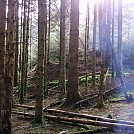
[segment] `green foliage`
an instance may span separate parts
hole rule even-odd
[[[117,93],[114,93],[112,94],[107,98],[112,101],[112,100],[116,100],[121,97],[121,94]]]
[[[128,44],[130,45],[124,46],[123,51],[123,55],[122,53],[123,57],[122,55],[123,59],[123,64],[125,68],[134,69],[134,57],[133,59],[134,55],[134,50],[133,52],[134,48],[133,44]]]
[[[58,80],[53,80],[55,81],[51,81],[46,84],[53,87],[58,87],[60,85],[60,81]],[[84,86],[86,81],[86,76],[82,76],[80,77],[79,78],[79,85],[80,85]],[[92,78],[91,76],[88,76],[88,84],[91,84]],[[100,76],[98,75],[96,75],[96,81],[99,81],[100,80]],[[69,80],[66,80],[66,84],[68,81]]]
[[[47,84],[50,86],[59,86],[60,82],[59,84],[59,80],[55,80],[50,82]]]
[[[79,84],[83,86],[85,85],[86,81],[86,76],[81,76],[79,79]],[[87,78],[88,82],[88,84],[91,84],[92,78],[92,76],[88,76]],[[96,82],[99,82],[100,78],[100,76],[98,75],[96,75]]]

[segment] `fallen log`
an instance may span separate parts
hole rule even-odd
[[[19,90],[15,91],[15,93],[13,95],[14,98],[19,92]]]
[[[103,122],[99,121],[89,120],[86,119],[86,120],[74,118],[62,117],[51,115],[45,115],[45,119],[46,118],[53,121],[61,121],[65,122],[64,121],[66,122],[77,123],[91,125],[96,126],[107,127],[111,129],[116,129],[128,131],[134,131],[134,125],[121,124],[117,123]],[[30,116],[32,119],[34,116],[34,114],[32,114],[20,112],[13,111],[12,113],[15,114],[27,116]]]
[[[124,99],[120,99],[116,100],[111,100],[108,102],[113,103],[117,103],[126,102],[126,100]]]
[[[34,114],[32,113],[20,112],[16,111],[12,111],[12,115],[13,114],[19,115],[28,116],[32,118],[34,117]]]
[[[33,119],[34,118],[34,114],[30,113],[19,112],[17,111],[12,111],[12,114],[21,115],[23,115],[21,116],[17,118],[19,118],[24,120],[28,120],[28,121]],[[65,122],[63,123],[71,126],[73,126],[83,128],[86,130],[90,129],[89,128],[88,126],[81,124],[69,122]],[[57,120],[57,122],[62,122],[59,120]],[[47,118],[47,115],[44,116]],[[21,117],[23,116],[24,116],[25,117]]]
[[[106,118],[98,116],[88,115],[90,114],[85,114],[70,112],[61,110],[53,109],[45,109],[45,112],[48,112],[50,114],[57,114],[55,115],[60,114],[61,114],[63,115],[61,116],[66,115],[70,117],[77,117],[84,118],[97,121],[109,122],[114,123],[126,124],[130,125],[134,125],[134,122],[130,121],[117,120],[113,119]]]
[[[87,104],[85,105],[90,104],[89,102],[94,99],[97,99],[98,95],[99,94],[97,94],[93,96],[79,101],[74,104],[74,107],[77,107],[81,105],[84,105]],[[122,92],[121,91],[121,89],[120,89],[122,86],[122,84],[121,84],[113,88],[111,88],[111,89],[104,92],[103,95],[106,96],[111,94],[111,92],[116,91],[114,90]],[[125,82],[125,84],[131,81],[133,80],[128,80],[130,81]]]
[[[61,132],[57,134],[67,134],[67,132],[65,131],[61,131]]]
[[[26,108],[30,110],[34,110],[35,108],[35,106],[31,106],[22,104],[15,104],[12,106],[16,107],[19,107]]]
[[[61,104],[65,101],[63,100],[59,100],[57,101],[56,101],[52,103],[51,103],[47,106],[44,108],[43,107],[43,112],[45,109],[49,109],[48,108],[56,106]]]
[[[59,105],[65,101],[63,100],[59,100],[57,101],[56,101],[52,103],[51,103],[47,106],[44,108],[43,109],[43,110],[47,109],[51,107],[53,107],[57,105]],[[35,108],[35,106],[31,106],[22,104],[15,104],[12,106],[16,107],[20,107],[25,108],[29,110],[34,110]]]

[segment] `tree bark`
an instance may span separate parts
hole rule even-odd
[[[51,0],[49,0],[49,9],[48,14],[49,18],[48,27],[48,43],[47,56],[47,63],[51,62],[50,61],[50,36],[51,30],[50,32],[51,26]]]
[[[5,91],[4,80],[4,76],[5,70],[4,72],[5,66],[5,60],[4,62],[5,54],[5,37],[6,29],[5,31],[6,17],[6,0],[2,0],[4,1],[0,1],[0,133],[3,133],[4,131],[3,125],[4,119],[4,114],[5,110],[3,102],[4,102]]]
[[[119,67],[119,68],[121,74],[122,68],[121,70],[122,66],[121,68],[122,64],[122,0],[118,0],[118,43],[117,56],[117,60],[118,58],[117,63]],[[116,76],[119,77],[120,74],[118,74],[119,72],[116,72]]]
[[[20,97],[19,95],[20,99],[20,101],[19,99],[20,103],[24,103],[24,98],[25,84],[25,77],[26,73],[25,70],[25,66],[26,58],[25,60],[26,50],[25,52],[26,48],[25,50],[26,46],[26,0],[23,0],[24,4],[24,11],[23,26],[23,37],[22,52],[22,60],[21,58],[22,62],[21,66],[22,64],[21,69],[21,82],[20,93]]]
[[[114,50],[114,27],[115,23],[114,25],[115,12],[114,10],[115,6],[115,0],[113,0],[112,13],[112,47]],[[112,55],[112,78],[114,78],[114,65],[113,52]]]
[[[27,9],[28,7],[27,12],[28,15],[27,16],[27,21],[25,22],[27,22],[26,26],[27,24],[26,35],[26,41],[25,54],[25,76],[23,77],[25,77],[24,81],[25,79],[24,84],[24,95],[26,95],[27,91],[27,77],[28,63],[28,54],[29,40],[29,22],[30,8],[30,0],[28,0],[27,7],[28,5]]]
[[[103,5],[101,1],[98,6],[98,10],[99,20],[99,41],[100,49],[101,57],[100,72],[100,76],[99,91],[98,96],[97,107],[103,107],[103,94],[104,80],[104,51],[103,38],[104,34],[103,25],[103,18],[104,20],[103,11]]]
[[[14,67],[15,65],[14,70],[14,86],[15,88],[18,84],[18,56],[19,48],[18,50],[19,46],[19,20],[18,13],[19,7],[19,3],[17,0],[16,5],[16,10],[15,17],[16,21],[15,19],[16,23],[15,34],[15,63]]]
[[[66,8],[65,3],[66,5],[66,0],[61,0],[60,15],[60,89],[61,93],[59,97],[60,100],[65,93],[66,91],[66,56],[65,41],[65,22]]]
[[[37,76],[36,87],[37,90],[36,95],[36,103],[35,114],[33,122],[42,124],[43,122],[43,108],[44,92],[43,88],[44,76],[44,49],[45,41],[45,37],[46,31],[45,33],[46,27],[46,12],[45,12],[47,7],[46,6],[46,0],[38,0],[38,10],[39,8],[38,17],[38,58],[37,69],[36,78]]]
[[[96,81],[95,77],[96,75],[95,76],[96,68],[96,24],[97,20],[96,22],[97,18],[97,4],[94,4],[94,20],[93,33],[93,47],[92,52],[93,50],[92,55],[92,88],[95,89]]]
[[[76,103],[80,98],[80,96],[78,92],[78,55],[79,39],[79,1],[75,0],[71,0],[71,18],[70,22],[71,20],[70,27],[70,34],[69,51],[69,63],[68,76],[67,93],[66,99],[64,103],[64,106],[70,106]]]
[[[2,106],[3,104],[2,119],[3,117],[2,128],[3,129],[2,133],[7,134],[11,134],[11,112],[12,108],[13,94],[13,84],[14,68],[14,56],[15,52],[14,45],[14,32],[15,28],[14,19],[14,12],[15,4],[14,6],[15,1],[14,0],[10,0],[8,3],[7,24],[7,32],[6,49],[5,66],[4,83],[4,91],[3,102]]]

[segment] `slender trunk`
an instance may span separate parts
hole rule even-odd
[[[115,14],[114,16],[115,12],[114,13],[115,4],[115,0],[113,0],[113,6],[112,10],[113,8],[112,19],[112,47],[114,50],[114,20],[115,16],[114,18]],[[113,53],[112,54],[112,78],[114,78],[114,66]]]
[[[45,43],[44,46],[44,96],[47,90],[46,76],[47,62],[47,8],[43,9],[46,11],[44,11],[45,13],[45,29],[44,42]]]
[[[93,34],[93,46],[92,59],[92,86],[94,90],[95,88],[95,82],[96,84],[95,75],[96,70],[95,72],[96,68],[96,26],[97,12],[97,6],[98,5],[94,4],[94,21]]]
[[[0,132],[1,134],[5,132],[5,127],[4,129],[3,125],[5,118],[5,114],[6,110],[4,104],[5,95],[4,91],[5,92],[4,80],[4,76],[5,70],[4,72],[5,64],[5,60],[4,62],[5,54],[5,36],[6,28],[5,30],[6,18],[6,1],[0,1]]]
[[[49,10],[48,14],[49,16],[48,29],[48,45],[47,58],[47,63],[51,62],[49,61],[50,59],[50,33],[51,19],[51,0],[49,0]]]
[[[30,62],[30,67],[29,67],[31,71],[32,67],[31,55],[32,53],[31,54],[32,50],[32,15],[31,13],[31,17],[30,21],[31,19],[30,28],[30,40],[29,38],[30,42],[29,44],[30,46],[30,54],[29,58]]]
[[[36,94],[36,104],[34,120],[32,120],[36,123],[43,123],[43,106],[44,94],[43,90],[44,74],[44,50],[45,40],[44,40],[46,36],[46,32],[45,32],[47,27],[46,26],[46,21],[47,23],[46,17],[46,13],[47,9],[46,4],[46,0],[38,0],[38,11],[39,9],[38,16],[38,59],[37,68],[36,79],[37,77],[36,86],[37,91]]]
[[[20,97],[20,103],[23,103],[24,101],[24,92],[25,88],[24,90],[25,86],[25,57],[26,53],[25,51],[26,45],[26,41],[25,43],[26,39],[25,36],[26,38],[26,0],[24,0],[24,11],[23,26],[23,39],[22,54],[22,62],[21,66],[22,64],[21,69],[21,82]]]
[[[25,79],[24,84],[24,95],[26,95],[27,89],[27,77],[28,63],[28,53],[29,39],[29,21],[30,7],[30,0],[28,0],[28,10],[27,23],[26,36],[26,41],[25,54],[25,71],[24,69],[25,73],[25,77],[24,75],[25,78],[24,81]]]
[[[103,7],[102,3],[99,3],[99,7],[98,11],[99,17],[99,45],[101,46],[100,49],[101,47],[100,54],[101,52],[101,57],[100,72],[100,80],[99,89],[98,98],[97,107],[101,108],[102,106],[103,108],[103,95],[104,81],[104,48],[103,41],[104,35],[103,22],[103,18],[104,20],[103,16],[104,18],[103,13]]]
[[[60,17],[60,89],[61,93],[59,97],[61,99],[64,94],[65,94],[66,88],[66,57],[65,42],[65,18],[66,8],[65,3],[66,5],[66,0],[62,0],[61,2]]]
[[[19,19],[18,15],[19,3],[20,2],[17,2],[16,9],[16,15],[15,13],[16,19],[16,27],[15,31],[16,29],[15,34],[16,38],[15,36],[16,40],[15,38],[15,62],[14,75],[14,86],[16,87],[18,84],[18,54],[19,48],[18,50],[19,42],[19,20],[17,19]]]
[[[15,7],[14,2],[15,2],[14,0],[10,0],[8,4],[7,25],[7,35],[6,46],[6,50],[5,67],[4,84],[5,89],[4,100],[3,105],[4,103],[4,110],[2,114],[3,114],[3,123],[2,121],[3,127],[2,125],[3,133],[6,134],[11,134],[11,112],[12,108],[13,94],[13,84],[14,68],[14,32],[15,28],[14,21],[14,5]]]
[[[20,39],[19,52],[19,83],[20,87],[19,88],[21,87],[21,75],[22,61],[22,39],[23,25],[23,16],[22,18],[23,14],[23,0],[22,1],[21,12],[21,16],[20,29]],[[20,92],[22,91],[19,91],[19,97],[21,93]]]
[[[89,19],[90,21],[89,12],[89,2],[87,2],[87,10],[86,23],[85,36],[85,67],[86,71],[85,69],[86,73],[86,77],[85,88],[85,94],[87,94],[88,84],[88,56],[89,42]]]
[[[122,51],[121,53],[122,49],[122,0],[118,0],[118,44],[117,55],[118,59],[117,57],[118,60],[117,60],[120,71],[121,73],[122,69],[121,70],[122,62]],[[116,76],[119,77],[119,75],[117,72]]]
[[[106,15],[107,19],[106,32],[106,45],[105,60],[105,66],[107,69],[110,65],[110,55],[111,57],[110,50],[111,37],[110,39],[111,32],[111,0],[108,1],[106,0]]]

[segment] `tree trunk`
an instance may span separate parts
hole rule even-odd
[[[6,46],[6,50],[5,67],[4,83],[5,85],[4,84],[5,91],[4,89],[3,104],[3,108],[4,106],[2,113],[3,118],[2,127],[3,131],[1,131],[5,134],[11,134],[11,112],[12,108],[13,94],[13,84],[14,68],[14,51],[15,53],[14,44],[14,32],[15,28],[14,21],[14,5],[15,7],[14,2],[15,2],[14,0],[10,0],[8,4],[7,23],[7,35]]]
[[[61,93],[59,97],[60,100],[65,93],[66,89],[66,56],[65,41],[65,21],[66,9],[66,5],[65,7],[66,3],[66,0],[61,0],[60,15],[60,89]]]
[[[100,46],[101,50],[100,51],[101,55],[101,59],[100,72],[100,78],[99,91],[98,96],[97,107],[101,108],[101,106],[102,108],[104,104],[103,101],[103,95],[104,81],[104,47],[103,42],[104,44],[103,39],[105,37],[102,37],[106,34],[104,34],[103,23],[104,16],[103,15],[103,6],[101,2],[100,2],[98,7],[99,7],[98,11],[99,17],[99,44],[101,47]]]
[[[27,11],[27,15],[28,13],[27,18],[27,23],[26,36],[26,41],[25,54],[25,76],[23,77],[25,77],[24,81],[25,79],[24,84],[24,95],[26,95],[27,91],[27,77],[28,63],[28,53],[29,39],[29,22],[30,8],[30,0],[28,0],[28,2],[27,7],[28,5],[27,9],[28,7]]]
[[[25,74],[26,76],[25,72],[26,74],[25,69],[25,62],[26,58],[25,60],[26,50],[25,52],[26,44],[26,0],[24,0],[24,11],[23,26],[23,39],[22,54],[22,62],[21,66],[22,64],[21,69],[21,80],[20,95],[20,101],[19,99],[20,103],[24,103],[24,97],[25,83]]]
[[[31,71],[32,67],[32,61],[31,57],[32,53],[32,15],[31,13],[30,22],[31,22],[30,25],[30,35],[29,39],[30,37],[29,41],[30,39],[29,43],[30,49],[29,47],[30,51],[29,49],[30,53],[29,54],[30,66],[29,67]]]
[[[121,74],[122,68],[121,70],[122,62],[122,51],[121,53],[122,49],[122,0],[118,0],[118,43],[117,56],[117,60],[118,58],[117,63],[119,67],[120,71]],[[117,71],[116,76],[119,77],[120,73],[119,75]]]
[[[5,129],[3,125],[5,117],[5,109],[4,105],[6,105],[2,102],[4,102],[5,95],[4,91],[5,93],[4,79],[4,75],[5,63],[4,59],[5,55],[5,35],[6,29],[5,31],[6,17],[6,1],[0,1],[0,132],[1,134],[5,132]]]
[[[96,24],[97,20],[96,22],[97,16],[97,4],[94,4],[94,21],[93,34],[93,47],[92,51],[93,49],[92,56],[92,88],[95,89],[95,85],[96,81],[95,77],[96,75],[95,76],[96,66]]]
[[[106,4],[107,5],[103,8],[106,8],[106,15],[107,19],[106,26],[106,45],[105,60],[105,66],[107,69],[110,65],[110,58],[111,54],[110,49],[111,37],[110,39],[111,35],[110,37],[111,33],[111,0],[107,1],[108,0],[105,0]]]
[[[70,23],[71,21],[70,26],[70,34],[69,51],[69,63],[68,76],[67,93],[66,99],[64,105],[66,106],[70,106],[77,102],[80,98],[78,91],[78,54],[79,38],[79,1],[75,0],[71,0],[71,18]]]
[[[19,52],[19,83],[21,83],[21,76],[22,64],[22,41],[23,27],[23,17],[22,19],[23,15],[23,0],[22,0],[21,7],[21,16],[20,29],[20,39]],[[20,89],[19,93],[20,101],[21,99],[21,95],[22,91]],[[20,87],[21,89],[21,84],[20,85],[19,89]]]
[[[45,29],[44,42],[44,96],[47,90],[46,76],[47,62],[47,8],[44,9],[45,11],[44,10],[45,14]]]
[[[15,62],[14,75],[14,86],[15,88],[18,84],[18,54],[19,48],[18,50],[19,46],[18,48],[19,44],[19,19],[18,14],[19,6],[19,2],[17,2],[16,5],[16,15],[15,13],[16,23],[15,36]]]
[[[85,35],[85,53],[84,57],[85,61],[85,67],[86,75],[85,88],[85,94],[87,94],[88,90],[87,92],[88,86],[88,56],[89,42],[89,19],[90,21],[89,10],[90,10],[89,7],[89,3],[87,0],[87,9],[86,18],[86,22]]]
[[[114,20],[115,16],[114,18],[115,14],[114,16],[115,12],[114,10],[115,6],[115,0],[113,0],[113,5],[112,12],[113,10],[112,15],[112,47],[114,50]],[[113,53],[112,54],[112,78],[114,78],[114,66]]]
[[[49,12],[48,10],[49,15],[48,13],[49,17],[48,28],[48,45],[47,58],[47,63],[51,62],[49,61],[50,59],[50,36],[51,30],[50,32],[51,24],[51,0],[49,0]]]
[[[43,123],[43,104],[44,94],[43,90],[44,74],[44,49],[45,39],[44,41],[45,36],[46,24],[45,25],[46,19],[46,0],[38,0],[38,10],[39,8],[38,17],[38,58],[37,69],[36,78],[37,76],[36,85],[36,90],[37,88],[36,97],[36,103],[35,114],[33,122],[38,123]]]

